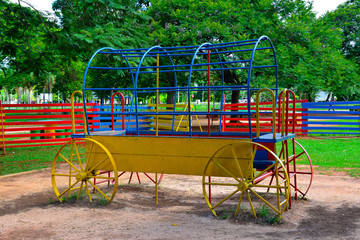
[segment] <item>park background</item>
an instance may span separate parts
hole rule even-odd
[[[134,1],[96,0],[76,1],[58,0],[53,2],[53,11],[45,11],[26,1],[21,0],[14,2],[6,0],[0,2],[0,25],[2,30],[0,34],[0,82],[1,92],[0,99],[3,103],[46,104],[35,107],[42,113],[51,112],[49,103],[69,103],[71,92],[81,89],[84,71],[87,63],[94,52],[103,46],[123,49],[134,48],[147,48],[154,45],[169,46],[194,45],[206,42],[225,42],[257,38],[262,35],[267,35],[274,44],[279,65],[279,87],[294,90],[298,98],[312,102],[318,100],[329,102],[336,96],[337,101],[352,101],[352,105],[331,106],[337,111],[345,111],[355,117],[353,111],[359,108],[360,88],[359,78],[360,72],[360,56],[359,23],[360,1],[356,0],[345,1],[334,9],[320,14],[314,9],[312,1],[292,0],[279,0],[275,1],[261,0],[233,1],[159,1]],[[342,126],[345,130],[330,130],[331,134],[312,134],[316,137],[351,137],[350,148],[346,147],[347,140],[338,139],[324,143],[320,141],[311,141],[307,146],[318,161],[323,160],[326,167],[338,166],[358,177],[358,153],[346,150],[355,148],[358,139],[353,137],[359,134],[359,120],[354,119],[350,121],[352,135],[342,133],[349,132],[349,126]],[[13,171],[3,170],[3,175],[28,169],[28,164],[21,164],[20,168],[4,158],[2,166],[10,165],[17,169]],[[274,80],[255,76],[257,87],[263,87],[271,84]],[[239,72],[233,71],[228,79],[238,84],[245,80]],[[57,111],[68,112],[66,118],[70,119],[69,106],[52,106]],[[344,149],[337,149],[336,165],[328,162],[337,146]],[[55,133],[68,137],[54,139],[59,145],[68,138],[71,133]],[[45,133],[35,133],[34,138],[43,138],[54,133]],[[326,143],[328,150],[321,156],[316,155]],[[32,143],[48,143],[46,139],[33,139]],[[321,111],[333,110],[329,105],[323,105]],[[203,98],[200,91],[193,99],[195,105],[195,100]],[[99,96],[86,96],[90,103]],[[198,78],[197,84],[203,85],[206,80]],[[114,81],[114,86],[121,87],[122,81]],[[94,77],[93,85],[102,85]],[[322,99],[317,99],[318,94],[323,92]],[[24,109],[24,105],[18,105],[14,108]],[[237,102],[241,95],[230,100]],[[114,78],[123,74],[118,70]],[[25,141],[17,138],[8,141]],[[68,130],[72,127],[67,123]]]
[[[228,42],[247,39],[255,39],[263,35],[268,36],[274,43],[279,64],[279,87],[293,90],[299,98],[314,102],[318,93],[326,93],[322,100],[328,101],[335,96],[338,101],[359,100],[360,95],[359,84],[360,65],[359,21],[360,1],[350,0],[338,5],[336,9],[319,14],[314,8],[316,2],[299,0],[285,0],[269,1],[265,0],[229,1],[132,1],[116,1],[112,0],[94,1],[77,1],[57,0],[52,3],[53,11],[45,11],[27,1],[13,2],[6,0],[0,4],[0,25],[2,30],[0,37],[0,70],[1,101],[8,103],[27,103],[38,102],[42,99],[51,102],[68,102],[72,92],[80,89],[86,65],[93,52],[102,47],[111,47],[119,49],[134,48],[147,48],[154,45],[169,46],[194,45],[206,42]],[[234,72],[232,81],[242,82],[241,74]],[[264,86],[274,79],[267,79],[258,84]],[[335,3],[329,1],[329,7]],[[200,86],[204,80],[199,79]]]

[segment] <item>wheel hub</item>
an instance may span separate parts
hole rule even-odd
[[[237,185],[239,186],[237,186],[240,191],[245,191],[249,188],[250,184],[248,182],[244,181],[241,182]]]
[[[88,178],[86,172],[79,172],[76,176],[76,180],[79,181],[86,181]]]

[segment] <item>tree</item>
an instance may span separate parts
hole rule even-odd
[[[0,27],[2,30],[0,34],[0,57],[1,69],[3,72],[3,76],[1,79],[1,85],[11,89],[21,87],[25,87],[31,90],[38,82],[46,77],[51,69],[53,58],[53,50],[48,40],[55,40],[53,34],[55,25],[53,21],[47,18],[44,14],[30,8],[21,6],[21,1],[17,4],[5,0],[0,2]]]
[[[333,87],[329,91],[333,92],[339,99],[346,100],[358,100],[360,97],[360,85],[359,81],[360,67],[360,38],[359,40],[360,32],[360,0],[349,0],[344,3],[339,5],[337,9],[324,15],[321,20],[330,26],[339,33],[339,37],[341,37],[341,45],[337,46],[348,61],[343,61],[343,59],[338,63],[344,66],[341,69],[343,77],[329,85]],[[348,78],[344,82],[343,78]],[[342,70],[346,67],[346,71]]]
[[[56,89],[60,90],[66,86],[73,86],[74,77],[64,78],[64,76],[74,76],[75,66],[69,66],[80,62],[87,63],[96,50],[103,47],[110,47],[119,49],[130,48],[139,48],[148,45],[147,36],[149,18],[141,10],[142,6],[136,0],[100,0],[81,0],[77,1],[63,0],[58,0],[53,3],[53,8],[60,20],[61,30],[58,36],[59,39],[57,48],[62,50],[61,52],[62,66],[60,80],[63,84],[56,85]],[[90,86],[105,87],[114,87],[122,82],[118,80],[121,73],[115,73],[104,80],[97,78],[99,73],[90,73],[88,81]],[[104,93],[101,97],[108,95],[108,93]],[[115,61],[121,61],[118,59],[112,59]],[[77,80],[81,82],[82,78]],[[74,85],[80,86],[78,83]],[[65,83],[68,79],[69,82]]]
[[[344,3],[339,5],[336,10],[328,13],[324,16],[324,20],[330,23],[332,23],[341,30],[342,36],[343,37],[341,49],[344,55],[349,59],[355,60],[355,62],[360,66],[360,41],[359,37],[360,33],[360,0],[349,0]]]
[[[279,64],[279,82],[281,87],[291,88],[299,94],[306,95],[311,102],[320,89],[325,90],[332,88],[334,81],[343,84],[351,84],[351,78],[345,74],[351,72],[354,66],[344,58],[339,50],[341,42],[340,30],[334,28],[316,17],[310,1],[294,0],[246,0],[241,2],[233,0],[207,1],[153,0],[147,12],[153,19],[151,36],[155,44],[160,44],[164,46],[191,45],[206,42],[227,42],[248,39],[255,39],[263,35],[269,36],[275,46]],[[243,82],[244,75],[238,72],[232,72],[228,75],[227,82],[233,81],[237,83]],[[259,86],[266,85],[263,79],[256,82]],[[232,101],[233,103],[238,96],[234,95]]]

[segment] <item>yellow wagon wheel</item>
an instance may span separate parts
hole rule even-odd
[[[205,168],[202,180],[203,193],[206,201],[212,213],[216,216],[215,209],[222,207],[228,208],[230,204],[236,206],[235,213],[236,217],[242,203],[248,205],[256,219],[256,209],[265,205],[279,216],[281,215],[283,211],[288,209],[289,199],[289,179],[285,170],[282,174],[285,176],[283,180],[279,175],[278,170],[280,166],[285,169],[281,160],[272,151],[258,143],[247,141],[226,145],[216,151],[207,164]],[[255,171],[253,167],[254,158],[258,147],[265,149],[268,153],[272,155],[275,160],[272,160],[266,169]],[[272,185],[264,183],[260,184],[255,184],[255,179],[267,174],[271,171],[274,171],[276,185]],[[211,202],[209,199],[210,185],[212,197]],[[242,201],[245,195],[248,202]],[[266,193],[269,187],[273,191]]]
[[[62,146],[57,153],[52,163],[51,174],[51,179],[54,191],[61,203],[65,196],[69,197],[71,193],[75,191],[77,192],[77,201],[80,197],[82,192],[84,191],[91,202],[93,198],[90,192],[90,188],[95,188],[97,195],[94,196],[96,197],[100,196],[106,199],[109,204],[117,192],[118,180],[118,174],[116,165],[112,155],[105,146],[93,139],[86,138],[84,139],[73,139]],[[101,174],[105,170],[107,174]],[[109,183],[114,183],[109,186]]]

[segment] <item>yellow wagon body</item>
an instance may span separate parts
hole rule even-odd
[[[112,154],[116,163],[118,171],[157,173],[172,174],[195,175],[202,176],[206,165],[215,152],[222,147],[236,142],[249,141],[249,139],[211,138],[166,137],[160,137],[142,136],[138,137],[130,136],[97,136],[92,135],[86,137],[102,143]],[[243,172],[247,172],[250,162],[252,149],[245,145],[237,145],[236,156]],[[231,167],[233,157],[232,152],[224,151],[217,155],[217,161],[221,162],[223,166],[231,170],[234,175],[239,176],[239,170]],[[92,144],[88,144],[87,150],[96,153],[92,159],[89,159],[89,168],[97,164],[96,160],[105,158],[104,154],[98,146],[92,147]],[[106,161],[101,165],[97,167],[102,170],[113,170],[111,162]],[[214,170],[207,172],[213,176],[230,176],[223,171]]]

